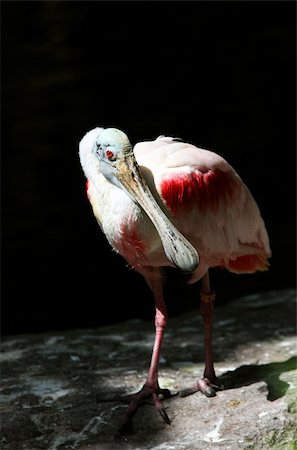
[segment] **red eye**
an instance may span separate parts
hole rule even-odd
[[[107,158],[111,160],[115,159],[114,157],[114,153],[110,150],[106,150],[106,154]]]

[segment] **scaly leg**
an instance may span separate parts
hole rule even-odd
[[[159,397],[161,394],[163,398],[167,398],[171,395],[169,389],[161,389],[158,382],[158,370],[161,346],[163,341],[164,333],[167,322],[167,312],[163,296],[162,279],[147,279],[147,281],[152,290],[154,297],[156,310],[155,321],[155,338],[150,365],[145,384],[140,391],[134,394],[126,396],[126,400],[130,401],[129,405],[126,412],[126,421],[129,422],[132,418],[141,404],[148,398],[152,398],[154,405],[163,419],[169,425],[170,421],[162,403]]]
[[[215,292],[211,289],[209,279],[208,271],[202,278],[201,300],[200,309],[203,321],[204,329],[204,349],[205,369],[203,378],[199,379],[194,386],[181,392],[180,396],[186,396],[198,391],[200,391],[204,394],[209,397],[215,396],[215,388],[218,388],[217,384],[217,378],[215,372],[213,363],[212,342],[212,331],[213,311],[213,307],[215,299]]]

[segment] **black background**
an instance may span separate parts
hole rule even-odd
[[[113,126],[123,129],[134,143],[164,134],[176,136],[219,153],[233,165],[254,194],[266,223],[273,253],[270,270],[265,273],[237,276],[215,268],[212,275],[220,305],[238,295],[295,286],[295,170],[295,152],[296,2],[211,2],[45,2],[1,2],[2,34],[2,333],[31,332],[92,326],[123,320],[132,317],[153,318],[154,310],[150,292],[141,276],[128,269],[123,259],[112,251],[99,230],[86,198],[85,183],[78,156],[78,143],[87,131],[96,126]],[[171,316],[198,307],[198,286],[185,286],[182,275],[169,270],[166,291]]]

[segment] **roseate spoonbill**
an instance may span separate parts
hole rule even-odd
[[[158,381],[158,366],[162,342],[167,320],[167,314],[162,289],[162,266],[175,267],[188,274],[188,283],[194,283],[201,279],[201,310],[204,326],[205,366],[204,374],[187,393],[199,391],[208,396],[214,396],[217,380],[212,359],[212,313],[215,296],[209,281],[209,269],[218,266],[235,273],[250,273],[267,270],[270,255],[269,239],[257,205],[249,190],[232,167],[219,155],[174,138],[162,136],[153,141],[137,143],[133,148],[126,134],[115,128],[96,128],[86,133],[79,145],[80,161],[87,180],[87,194],[97,220],[108,241],[115,251],[121,254],[132,267],[143,275],[153,293],[156,308],[155,323],[155,338],[150,365],[145,383],[140,391],[130,396],[126,414],[127,422],[131,419],[142,402],[150,397],[165,422],[171,423],[161,401],[160,395],[169,396],[170,392],[160,387]]]

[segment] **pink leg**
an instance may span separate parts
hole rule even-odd
[[[205,395],[210,396],[214,396],[215,394],[214,388],[217,381],[213,363],[212,342],[212,332],[213,310],[214,303],[215,299],[215,295],[214,291],[210,288],[209,277],[208,271],[202,280],[201,300],[201,304],[200,308],[204,326],[204,340],[205,362],[204,378],[198,381],[198,385],[200,389]]]
[[[217,384],[217,378],[215,372],[213,363],[212,342],[212,331],[213,311],[213,307],[215,299],[215,292],[210,287],[209,276],[208,271],[202,279],[201,300],[200,309],[203,321],[204,331],[204,352],[205,366],[203,378],[199,379],[194,386],[181,392],[181,396],[189,395],[195,392],[200,391],[204,394],[209,397],[215,396],[215,388],[218,388]]]
[[[163,341],[164,333],[167,322],[167,312],[163,296],[162,281],[161,279],[146,280],[147,281],[152,290],[154,297],[156,310],[155,321],[155,338],[150,365],[145,384],[139,392],[126,397],[130,402],[126,414],[127,421],[130,421],[143,401],[151,397],[156,408],[166,423],[170,424],[170,421],[161,401],[158,394],[162,394],[164,398],[171,396],[169,389],[160,389],[158,381],[158,370],[161,346]]]
[[[155,388],[158,388],[158,368],[161,348],[168,317],[163,295],[162,283],[161,280],[154,280],[150,282],[150,284],[154,295],[156,312],[155,317],[155,338],[150,367],[148,372],[146,384]]]

